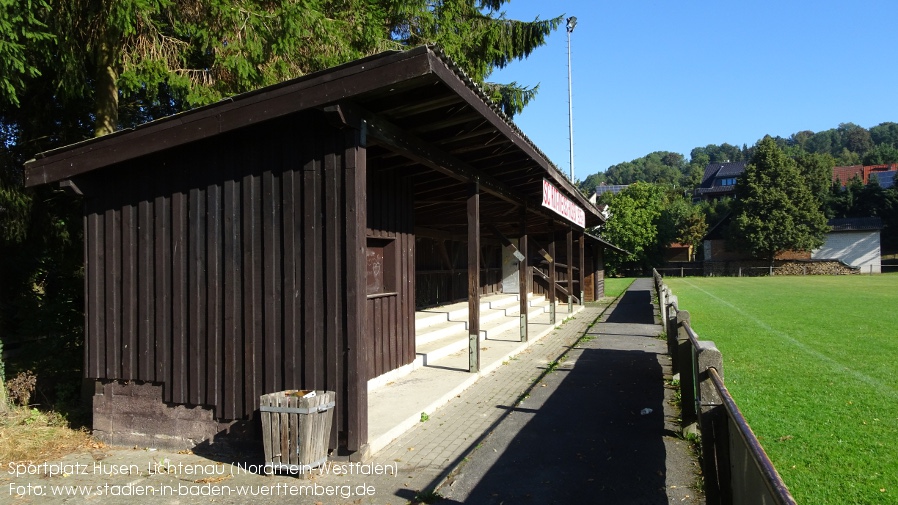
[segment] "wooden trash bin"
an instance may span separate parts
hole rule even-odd
[[[260,405],[265,461],[265,474],[269,475],[276,471],[284,471],[301,475],[306,474],[312,469],[326,463],[335,403],[335,391],[323,391],[302,391],[288,390],[260,396]]]

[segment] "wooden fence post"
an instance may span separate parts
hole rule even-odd
[[[731,487],[730,478],[729,444],[727,423],[722,400],[708,373],[709,368],[714,368],[723,380],[723,365],[721,353],[716,347],[713,341],[697,341],[694,366],[697,383],[697,398],[695,402],[702,439],[702,461],[707,503],[729,503],[732,497],[725,496]]]
[[[698,413],[695,406],[696,394],[696,375],[694,365],[692,346],[685,326],[690,316],[688,311],[678,309],[676,316],[677,340],[675,358],[676,366],[680,374],[681,403],[682,423],[685,431],[693,430],[698,421]]]

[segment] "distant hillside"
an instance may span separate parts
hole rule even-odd
[[[600,184],[631,184],[638,181],[669,183],[691,189],[699,185],[704,168],[707,164],[729,161],[741,161],[749,159],[754,148],[744,144],[741,148],[726,143],[719,145],[712,144],[692,149],[688,161],[683,154],[665,151],[657,151],[640,158],[611,166],[606,171],[590,175],[579,184],[583,192],[589,194]],[[774,138],[777,144],[791,156],[797,156],[804,153],[818,153],[833,156],[835,166],[860,165],[874,165],[898,162],[898,123],[885,122],[868,129],[852,123],[842,123],[836,128],[818,132],[807,130],[794,133],[786,138],[778,136]]]

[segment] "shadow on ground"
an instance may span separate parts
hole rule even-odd
[[[450,499],[479,504],[519,503],[524,504],[575,503],[628,504],[668,504],[665,488],[665,450],[662,434],[665,430],[663,407],[663,390],[656,379],[662,374],[657,353],[652,351],[597,348],[598,339],[583,345],[586,349],[573,351],[570,360],[544,379],[548,386],[534,388],[530,397],[503,421],[502,427],[487,438],[465,466],[454,484],[460,487],[448,493]],[[466,482],[473,487],[465,490]]]
[[[654,311],[652,304],[651,292],[647,290],[629,290],[622,295],[616,307],[609,316],[606,322],[613,323],[648,324],[654,324]]]

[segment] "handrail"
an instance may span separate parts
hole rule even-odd
[[[568,282],[555,280],[555,285],[556,291],[560,291],[563,295],[571,297],[575,303],[580,303],[579,297],[575,295],[570,294],[565,287],[560,284],[562,282]],[[541,278],[548,282],[549,282],[549,276],[538,268],[534,266],[532,268],[533,272],[537,273]],[[579,280],[575,279],[571,281],[575,284],[579,284]]]
[[[750,452],[755,464],[764,477],[763,481],[777,505],[798,505],[789,491],[785,483],[779,474],[745,419],[723,382],[717,370],[712,367],[707,370],[712,382],[720,395],[721,399],[729,417],[736,426],[740,435]]]

